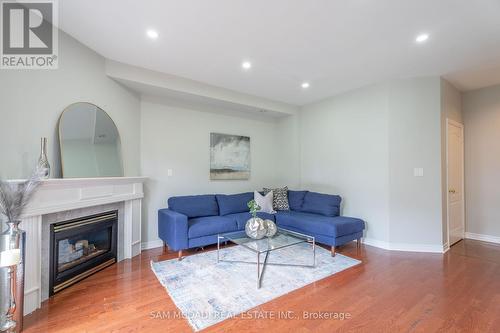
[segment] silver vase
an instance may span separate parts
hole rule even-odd
[[[246,234],[251,238],[256,239],[261,239],[266,236],[267,231],[267,227],[265,221],[260,218],[256,217],[252,217],[246,222],[245,229]]]
[[[275,223],[271,220],[267,219],[263,222],[265,222],[267,230],[266,233],[266,237],[273,237],[277,232],[277,227]]]
[[[39,174],[40,174],[42,179],[48,179],[50,176],[50,169],[51,169],[47,156],[47,138],[41,138],[41,150],[37,165],[37,170]]]
[[[11,250],[19,249],[20,255],[20,261],[16,266],[2,267],[0,269],[0,316],[1,314],[0,330],[10,332],[21,332],[23,328],[24,292],[25,251],[25,238],[26,234],[23,230],[19,229],[19,225],[20,221],[7,222],[8,228],[0,234],[0,252]]]

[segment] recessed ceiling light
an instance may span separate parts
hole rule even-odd
[[[429,39],[429,35],[427,34],[421,34],[417,36],[415,41],[418,43],[422,43],[428,40]]]
[[[250,69],[252,66],[251,62],[247,61],[244,61],[242,64],[242,68],[246,70]]]
[[[159,35],[157,31],[152,29],[150,29],[146,31],[146,35],[151,39],[157,39]]]
[[[303,82],[301,85],[302,88],[305,89],[309,88],[310,86],[311,85],[307,82]]]

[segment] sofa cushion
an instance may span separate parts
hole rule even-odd
[[[246,212],[247,213],[242,213],[230,214],[223,217],[235,219],[234,220],[236,221],[238,228],[238,230],[243,230],[245,227],[246,222],[253,216],[250,213]],[[264,212],[257,212],[257,216],[262,219],[268,219],[274,221],[275,221],[275,217],[273,214],[269,214]]]
[[[289,211],[287,212],[278,212],[276,215],[276,220],[278,225],[286,229],[288,226],[300,230],[306,234],[312,235],[317,234],[334,237],[335,238],[354,233],[364,230],[365,225],[363,220],[355,218],[339,216],[333,217],[329,217],[315,214],[300,212]]]
[[[246,192],[246,193],[227,195],[220,194],[216,195],[217,203],[218,201],[220,215],[226,215],[235,213],[248,212],[249,210],[248,205],[247,207],[248,202],[254,199],[254,195],[253,192]]]
[[[263,188],[264,194],[267,194],[272,191],[273,193],[273,209],[276,211],[286,211],[290,209],[289,207],[288,198],[288,188],[286,185],[285,187],[279,188],[269,189],[271,188]]]
[[[337,195],[322,194],[315,192],[307,192],[304,197],[304,201],[300,211],[304,212],[313,213],[331,217],[338,216],[340,212],[341,197]]]
[[[218,206],[215,195],[197,195],[193,196],[182,196],[172,197],[168,199],[168,203],[169,209],[188,216],[190,218],[208,216],[214,216],[219,215],[219,211]]]
[[[265,195],[260,194],[260,192],[256,191],[254,191],[254,199],[256,204],[260,207],[257,211],[272,214],[276,213],[275,212],[273,208],[273,193],[272,191],[268,193]]]
[[[203,217],[193,218],[188,221],[188,238],[193,238],[235,231],[237,231],[237,225],[234,219],[218,216],[211,216],[209,217]]]
[[[288,193],[288,198],[290,209],[296,211],[301,211],[305,196],[308,191],[299,191],[289,190]]]

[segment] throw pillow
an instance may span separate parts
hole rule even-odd
[[[273,209],[279,211],[285,211],[290,210],[288,200],[288,187],[284,186],[286,187],[273,189],[266,188],[262,189],[264,190],[264,194],[266,194],[272,191],[273,193]]]
[[[255,191],[254,194],[254,199],[256,203],[260,206],[260,208],[259,212],[262,212],[272,214],[276,213],[273,208],[273,193],[272,191],[268,193],[264,196],[257,191]]]

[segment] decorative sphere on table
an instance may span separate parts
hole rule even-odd
[[[251,238],[256,239],[261,239],[266,236],[267,230],[267,223],[265,223],[265,221],[258,217],[252,217],[246,222],[245,229],[246,234]]]
[[[263,222],[265,222],[267,230],[266,235],[266,237],[272,237],[276,234],[277,230],[277,226],[276,225],[272,220],[267,219]]]

